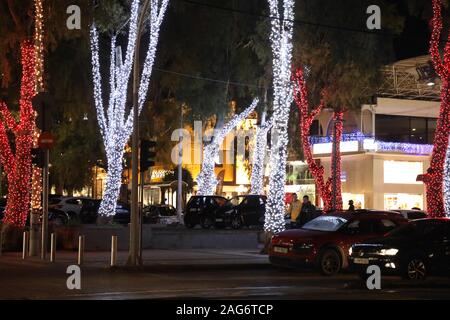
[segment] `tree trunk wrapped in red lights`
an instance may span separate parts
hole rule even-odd
[[[324,174],[324,168],[314,160],[309,139],[310,129],[312,123],[316,116],[320,113],[324,106],[324,99],[316,108],[309,112],[309,105],[307,95],[307,90],[302,70],[298,69],[295,74],[294,79],[294,99],[298,107],[300,115],[299,118],[299,124],[301,132],[301,138],[304,155],[310,171],[314,178],[318,192],[324,203],[324,210],[338,209],[342,209],[341,185],[340,178],[341,166],[340,147],[340,143],[342,135],[343,125],[343,111],[336,111],[333,116],[336,135],[336,148],[331,160],[337,167],[332,169],[332,174],[325,183]],[[336,182],[334,209],[333,207],[333,171]]]
[[[442,4],[440,0],[433,0],[433,17],[431,22],[432,26],[432,34],[430,44],[430,52],[433,64],[436,71],[442,82],[440,111],[434,138],[434,144],[430,166],[427,171],[422,177],[426,187],[427,207],[428,215],[437,217],[445,215],[443,201],[443,174],[446,151],[448,143],[450,126],[449,118],[450,112],[449,82],[450,80],[450,32],[444,51],[443,62],[439,50],[439,45],[441,37],[442,26],[441,8]]]
[[[6,224],[20,227],[25,225],[30,207],[30,195],[31,161],[32,134],[34,119],[34,114],[31,101],[35,93],[35,56],[34,43],[29,40],[24,40],[21,45],[21,60],[22,68],[21,91],[19,104],[20,108],[19,113],[20,119],[18,123],[14,118],[4,102],[0,101],[0,159],[6,173],[8,182],[8,199],[3,222]],[[8,137],[8,131],[12,132],[15,138],[14,147],[10,145]]]

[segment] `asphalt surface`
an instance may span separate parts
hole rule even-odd
[[[364,283],[356,276],[351,274],[342,274],[335,277],[324,277],[310,269],[290,270],[274,268],[267,261],[267,257],[256,252],[237,251],[191,250],[150,250],[143,255],[146,259],[144,267],[130,268],[123,267],[111,268],[107,266],[107,253],[88,253],[85,265],[81,267],[81,290],[69,290],[66,285],[68,275],[66,272],[67,266],[74,263],[74,253],[59,254],[59,262],[52,264],[34,258],[23,261],[18,254],[8,254],[0,257],[0,299],[91,299],[96,300],[109,299],[279,299],[421,299],[450,299],[450,277],[432,277],[420,282],[408,282],[395,277],[382,277],[381,290],[368,290]],[[122,265],[127,256],[123,252],[119,258]]]

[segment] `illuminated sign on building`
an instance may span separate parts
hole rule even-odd
[[[384,162],[384,183],[397,184],[420,184],[423,182],[416,181],[417,175],[423,174],[423,162],[396,161],[386,160]]]
[[[151,173],[151,180],[152,182],[156,181],[160,181],[168,174],[172,174],[175,172],[172,170],[167,170],[162,169],[158,170],[152,170]]]
[[[342,141],[340,144],[340,149],[341,153],[355,152],[359,151],[359,142],[357,141]],[[313,154],[331,154],[332,152],[332,143],[318,143],[313,145]]]

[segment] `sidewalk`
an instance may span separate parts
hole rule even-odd
[[[200,270],[235,269],[243,269],[266,268],[270,267],[267,255],[259,254],[258,250],[240,249],[173,249],[169,250],[155,249],[143,250],[143,266],[137,267],[135,269],[152,272],[165,271],[176,271],[190,269]],[[56,263],[50,263],[49,257],[44,261],[37,257],[30,257],[23,261],[21,253],[13,252],[4,253],[0,258],[0,267],[39,267],[66,266],[77,263],[77,252],[71,251],[58,251],[56,254]],[[83,268],[110,268],[110,252],[85,252],[84,259]],[[128,255],[128,251],[119,251],[117,255],[117,265],[114,269],[120,269],[125,268]]]

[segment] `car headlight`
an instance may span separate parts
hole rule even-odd
[[[351,246],[348,251],[349,255],[350,256],[351,256],[353,251]]]
[[[380,255],[391,256],[393,256],[397,254],[399,250],[394,248],[389,248],[391,249],[381,249],[379,252]]]

